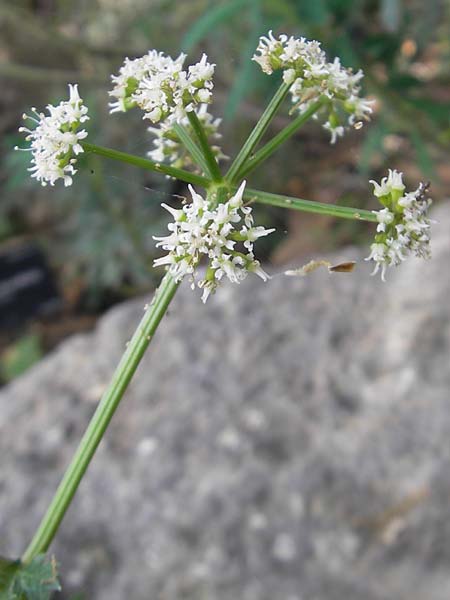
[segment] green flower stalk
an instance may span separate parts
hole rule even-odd
[[[204,172],[208,169],[200,149],[193,157],[186,147],[185,142],[189,139],[195,139],[195,133],[188,117],[194,114],[190,112],[189,116],[184,117],[181,122],[174,125],[166,123],[157,127],[149,127],[148,131],[154,135],[154,149],[147,153],[148,157],[158,163],[167,162],[174,167],[182,169],[195,167],[200,164]],[[204,131],[214,157],[218,161],[228,159],[218,144],[222,136],[219,131],[221,119],[215,118],[208,112],[206,104],[202,104],[195,113]]]
[[[26,564],[30,562],[37,556],[46,552],[65,514],[105,432],[140,362],[178,287],[171,275],[167,274],[162,281],[151,303],[145,310],[145,314],[134,333],[106,391],[103,396],[93,417],[43,519],[29,545],[22,556],[22,562]]]

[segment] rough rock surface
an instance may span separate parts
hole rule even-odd
[[[389,273],[387,284],[368,276],[369,266],[362,263],[353,275],[330,275],[319,271],[304,279],[275,278],[267,285],[252,277],[240,286],[225,286],[204,306],[186,284],[177,296],[70,509],[52,549],[62,564],[64,599],[81,590],[84,598],[99,600],[397,600],[450,599],[450,208],[437,209],[432,262],[412,261]],[[0,394],[0,555],[20,555],[38,522],[141,313],[143,300],[123,304],[106,315],[92,334],[76,336]],[[362,256],[355,249],[336,257],[346,259]]]

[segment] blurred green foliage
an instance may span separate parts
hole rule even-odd
[[[0,600],[50,600],[54,591],[60,591],[60,585],[57,578],[56,563],[54,559],[49,560],[43,555],[38,555],[28,564],[23,564],[18,560],[10,560],[0,557]]]
[[[21,337],[6,349],[0,357],[0,378],[2,382],[8,382],[24,372],[41,359],[44,353],[39,336],[30,333]]]
[[[275,78],[265,77],[251,60],[259,36],[270,29],[321,40],[330,57],[339,56],[345,65],[364,69],[366,93],[377,98],[378,108],[372,124],[358,133],[359,147],[357,161],[361,174],[384,166],[385,157],[402,159],[406,149],[426,177],[436,178],[436,161],[450,142],[449,79],[449,0],[223,0],[192,0],[184,2],[168,0],[18,0],[14,3],[0,0],[0,106],[2,113],[0,128],[4,137],[0,170],[0,240],[20,235],[37,237],[48,248],[48,254],[64,282],[78,281],[85,299],[94,306],[103,304],[106,295],[122,297],[148,287],[159,274],[151,271],[154,248],[152,236],[165,228],[160,201],[170,201],[170,193],[182,191],[167,180],[85,155],[74,185],[68,189],[41,188],[27,177],[28,154],[10,152],[14,144],[25,145],[16,132],[20,113],[32,105],[41,106],[66,95],[66,83],[79,81],[81,92],[90,108],[89,138],[100,144],[144,155],[152,143],[139,114],[107,115],[108,75],[117,71],[125,56],[139,56],[154,47],[175,54],[184,49],[195,59],[204,50],[217,65],[215,116],[225,116],[225,153],[232,155],[275,85]],[[310,154],[317,164],[330,152],[327,135],[316,129],[322,149],[306,145],[302,155],[305,162]],[[262,182],[281,187],[284,181],[284,170],[270,171],[271,177]],[[229,128],[232,118],[238,122],[232,136]]]

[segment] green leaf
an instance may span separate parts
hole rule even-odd
[[[0,557],[0,600],[9,600],[9,591],[14,580],[15,575],[17,571],[20,567],[20,560],[12,560]]]
[[[294,2],[291,0],[263,0],[261,3],[265,16],[268,21],[268,25],[265,29],[266,32],[271,29],[277,31],[280,26],[290,23],[296,25],[298,22],[298,18],[297,9]]]
[[[22,337],[10,347],[5,350],[1,357],[0,364],[0,373],[5,381],[10,381],[25,371],[34,364],[39,361],[43,354],[39,337],[34,334],[29,334]]]
[[[438,102],[430,98],[420,97],[409,97],[408,102],[412,105],[426,114],[434,123],[440,127],[450,126],[450,115],[448,103],[442,102]]]
[[[297,14],[300,22],[306,22],[310,25],[324,25],[329,15],[329,11],[327,6],[325,0],[315,0],[307,2],[299,2],[297,5]]]
[[[251,0],[231,0],[214,6],[195,22],[185,35],[182,41],[181,47],[183,51],[188,52],[199,42],[213,32],[219,26],[232,17],[248,5]]]
[[[360,59],[357,54],[353,45],[351,38],[343,32],[342,32],[333,43],[333,49],[340,58],[345,65],[351,66],[354,68],[360,68],[361,64]]]
[[[392,74],[389,81],[389,85],[394,89],[399,90],[411,90],[412,88],[416,88],[423,85],[421,81],[415,77],[407,73],[399,73],[397,72]]]
[[[412,129],[410,136],[416,155],[418,164],[423,175],[431,179],[435,179],[436,175],[432,159],[430,155],[424,139],[416,129]]]
[[[28,564],[23,564],[18,560],[0,559],[0,600],[50,600],[52,592],[61,590],[57,577],[56,563],[54,559],[49,560],[43,555],[38,555]]]
[[[8,218],[8,217],[0,214],[0,241],[2,241],[13,235],[14,231],[13,225],[12,224]]]
[[[392,69],[393,66],[400,50],[401,37],[390,33],[384,33],[371,34],[367,34],[364,41],[365,53],[365,60],[369,59],[384,62],[388,69]]]

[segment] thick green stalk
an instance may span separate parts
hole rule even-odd
[[[231,166],[226,177],[230,183],[234,183],[238,181],[238,175],[242,168],[267,129],[270,123],[286,96],[291,86],[283,82],[273,97],[240,151]]]
[[[143,158],[123,152],[99,146],[86,142],[79,142],[86,152],[91,152],[104,157],[130,164],[143,169],[154,171],[176,178],[188,183],[205,187],[208,187],[210,181],[205,177],[180,169],[163,164],[157,163],[151,160]]]
[[[273,138],[259,150],[243,165],[236,178],[238,181],[243,179],[243,177],[253,170],[263,162],[271,155],[290,137],[315,113],[320,109],[324,102],[323,100],[319,100],[314,103],[305,111],[299,115]]]
[[[200,167],[204,173],[210,175],[209,167],[201,150],[194,141],[185,127],[178,123],[176,123],[172,126],[175,132],[191,157],[194,163]]]
[[[377,222],[377,216],[372,211],[328,204],[276,194],[250,189],[246,189],[244,193],[244,198],[249,202],[254,202],[307,212],[355,220],[359,220],[371,222]]]
[[[223,179],[216,159],[208,141],[205,131],[195,111],[191,111],[187,113],[190,124],[194,131],[199,143],[207,165],[207,174],[211,177],[214,182],[219,182]]]
[[[179,285],[170,275],[166,274],[155,294],[152,302],[147,309],[130,342],[114,374],[112,379],[95,412],[72,460],[66,471],[60,484],[33,538],[22,557],[23,563],[29,563],[35,556],[46,552],[58,529],[62,520],[106,430],[116,409],[142,358]]]

